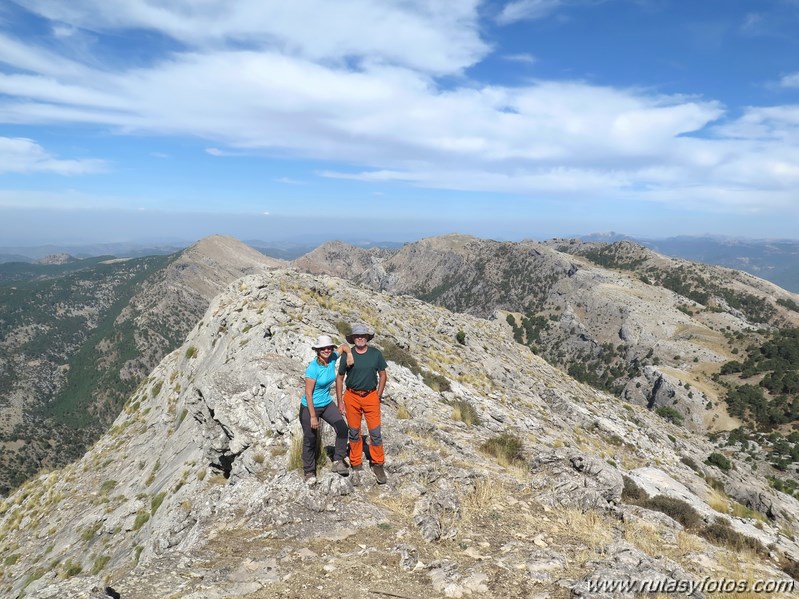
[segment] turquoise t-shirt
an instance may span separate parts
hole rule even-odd
[[[307,366],[305,373],[305,378],[310,378],[316,381],[314,388],[312,397],[315,408],[320,408],[332,402],[332,397],[330,392],[331,386],[335,381],[336,377],[336,361],[339,355],[334,351],[326,367],[322,366],[316,358]],[[304,392],[300,403],[307,407],[307,400]]]

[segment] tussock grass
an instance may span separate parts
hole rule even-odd
[[[465,400],[454,400],[451,404],[453,408],[452,416],[453,420],[464,422],[467,426],[471,426],[480,424],[480,419],[476,410],[472,404]]]
[[[481,513],[485,513],[488,509],[492,508],[498,504],[502,497],[506,496],[508,492],[505,485],[499,481],[483,478],[476,481],[472,489],[462,497],[461,503],[464,519],[470,519]]]
[[[302,435],[298,434],[293,437],[288,454],[288,464],[287,466],[288,470],[297,470],[302,468],[302,442],[303,440]]]
[[[423,382],[434,391],[441,393],[452,390],[449,380],[445,377],[439,374],[427,371],[422,372]]]
[[[663,540],[657,526],[643,522],[636,521],[625,523],[624,530],[624,536],[625,540],[640,549],[645,553],[649,555],[660,555],[663,551]]]
[[[706,526],[698,531],[702,537],[717,545],[724,546],[737,552],[747,550],[756,553],[765,554],[766,550],[758,540],[743,535],[734,530],[726,519],[721,518],[717,518],[715,522]]]
[[[595,511],[589,511],[583,512],[576,508],[567,508],[558,512],[556,516],[558,523],[579,536],[584,546],[592,554],[604,552],[606,547],[613,541],[613,530],[611,525],[608,521]]]
[[[767,522],[768,518],[760,512],[743,505],[733,500],[731,503],[731,512],[735,517],[754,519],[763,522]]]
[[[396,418],[402,420],[407,419],[411,419],[412,417],[411,413],[410,413],[407,408],[404,404],[399,406],[396,413]]]
[[[414,498],[406,495],[398,494],[382,496],[373,499],[374,503],[398,515],[409,517],[412,515],[415,502]]]
[[[711,491],[708,496],[707,501],[708,505],[714,510],[723,514],[728,514],[730,511],[730,502],[728,497],[723,492],[712,490]]]
[[[523,445],[520,438],[509,432],[504,432],[487,440],[479,447],[483,452],[494,457],[500,465],[505,466],[524,461]]]

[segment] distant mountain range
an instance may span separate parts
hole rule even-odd
[[[710,236],[680,236],[661,239],[637,238],[614,232],[592,234],[579,237],[581,241],[610,243],[624,240],[633,241],[664,255],[742,270],[770,281],[790,291],[799,292],[799,240],[741,239]],[[78,258],[86,258],[107,255],[119,257],[137,257],[173,254],[191,243],[132,243],[98,244],[77,246],[0,247],[0,263],[15,262],[36,262],[49,255],[67,253]],[[293,260],[311,251],[321,243],[310,240],[271,242],[259,240],[244,240],[246,244],[265,255],[284,260]],[[366,249],[375,248],[399,249],[403,243],[366,240],[344,240],[351,245]]]
[[[790,291],[799,292],[799,240],[781,239],[748,239],[713,236],[679,236],[662,239],[637,238],[614,232],[596,233],[579,237],[581,241],[611,243],[624,240],[636,242],[657,252],[665,255],[703,263],[724,266],[747,272],[770,281]]]

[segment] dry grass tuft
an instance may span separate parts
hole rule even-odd
[[[682,531],[677,532],[677,549],[681,555],[703,552],[705,551],[705,545],[700,538],[693,534]]]
[[[303,468],[302,457],[302,446],[303,440],[302,435],[297,434],[292,439],[291,445],[288,454],[288,464],[287,466],[288,470],[297,470]]]
[[[712,489],[708,496],[707,501],[708,505],[717,512],[724,514],[728,514],[730,511],[730,502],[726,494],[718,490]]]
[[[479,514],[484,512],[498,504],[502,498],[508,495],[508,491],[506,487],[502,482],[484,478],[476,481],[472,489],[463,497],[461,502],[464,518],[469,519],[474,517]]]
[[[624,538],[630,543],[649,555],[658,555],[663,553],[663,540],[657,526],[643,522],[636,521],[624,523]]]
[[[568,530],[579,535],[584,547],[593,554],[604,551],[613,539],[613,532],[612,525],[598,513],[594,511],[583,512],[575,508],[567,508],[557,514],[558,522]]]
[[[412,515],[415,503],[415,498],[406,495],[398,494],[399,495],[381,496],[374,499],[374,503],[381,506],[394,513],[405,517],[409,517]]]

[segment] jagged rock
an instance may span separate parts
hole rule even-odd
[[[418,551],[415,547],[403,544],[396,547],[396,550],[400,556],[399,567],[405,571],[414,571],[420,563],[418,557]]]
[[[436,541],[442,538],[447,539],[454,538],[457,533],[457,529],[453,527],[443,527],[442,522],[442,515],[450,519],[460,518],[460,502],[457,496],[451,491],[441,490],[433,496],[427,495],[423,496],[416,502],[413,513],[414,519],[424,539],[430,542]]]
[[[67,581],[63,581],[49,585],[41,586],[34,583],[28,588],[26,596],[35,597],[35,599],[61,599],[68,597],[71,599],[109,599],[110,595],[105,592],[106,587],[98,576],[77,576]]]
[[[583,510],[596,509],[604,509],[616,505],[620,502],[623,485],[623,479],[618,470],[601,460],[572,450],[556,449],[535,458],[530,466],[533,476],[532,487],[536,493],[537,500],[547,505],[573,507]]]
[[[706,430],[707,426],[704,421],[706,400],[703,393],[695,390],[686,389],[682,380],[653,366],[645,366],[642,372],[642,376],[631,379],[627,384],[623,393],[624,397],[639,405],[643,405],[652,410],[663,408],[674,410],[681,419],[680,424],[693,431],[700,432]]]
[[[555,572],[565,569],[567,567],[568,561],[565,556],[555,551],[549,550],[543,551],[535,551],[531,553],[527,562],[526,568],[531,580],[538,583],[550,582]]]
[[[664,558],[654,559],[628,544],[623,542],[608,547],[609,559],[586,564],[592,571],[586,575],[572,588],[572,597],[588,597],[592,599],[609,598],[625,598],[633,599],[646,590],[639,587],[616,588],[612,590],[593,585],[605,583],[627,583],[640,584],[646,581],[664,586],[653,589],[654,592],[667,592],[658,589],[674,589],[670,592],[680,592],[680,595],[701,599],[705,596],[695,589],[696,581],[677,565]]]

